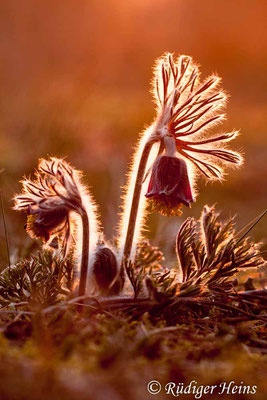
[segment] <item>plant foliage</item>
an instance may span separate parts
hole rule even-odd
[[[180,288],[181,294],[193,288],[196,294],[211,292],[226,292],[232,290],[233,278],[239,270],[254,267],[258,267],[266,265],[266,261],[262,258],[260,250],[260,243],[256,244],[249,238],[245,237],[240,240],[236,234],[235,230],[234,219],[224,222],[220,221],[218,212],[216,212],[214,207],[209,208],[206,205],[198,222],[193,218],[189,218],[184,222],[179,231],[177,237],[177,255],[183,274],[183,282]]]
[[[0,301],[1,305],[5,306],[11,303],[19,303],[23,302],[40,307],[46,306],[57,302],[63,299],[66,294],[68,294],[71,288],[73,276],[73,265],[71,260],[63,260],[54,256],[52,252],[48,251],[43,251],[36,255],[18,262],[18,263],[3,270],[0,276]]]

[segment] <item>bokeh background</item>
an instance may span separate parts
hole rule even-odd
[[[153,243],[161,246],[166,254],[173,254],[175,233],[186,216],[198,216],[204,204],[217,204],[224,218],[237,214],[238,227],[242,227],[266,208],[267,190],[266,136],[267,118],[267,54],[266,50],[267,24],[267,2],[263,0],[132,0],[127,1],[117,0],[45,0],[11,0],[0,2],[0,169],[4,169],[0,176],[0,183],[5,206],[12,261],[24,254],[31,242],[23,229],[25,217],[12,211],[12,196],[20,190],[19,179],[31,173],[36,166],[38,158],[49,155],[66,156],[71,164],[84,171],[100,209],[106,236],[110,239],[115,235],[120,204],[121,188],[125,181],[125,173],[139,133],[154,117],[154,108],[149,90],[153,61],[166,51],[190,55],[200,64],[203,76],[216,72],[223,78],[223,86],[231,96],[228,107],[228,120],[217,131],[239,129],[242,134],[231,146],[245,155],[245,163],[241,170],[229,170],[229,177],[223,184],[199,182],[199,196],[192,208],[184,210],[183,218],[170,218],[151,215],[148,222],[150,230],[147,234]],[[7,265],[2,219],[0,225],[1,266]],[[254,239],[261,240],[266,237],[265,222],[261,221],[253,230]]]

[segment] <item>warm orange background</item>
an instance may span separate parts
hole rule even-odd
[[[238,214],[238,227],[245,225],[266,207],[267,189],[266,135],[267,77],[266,69],[267,5],[266,0],[137,0],[133,1],[105,0],[48,0],[44,1],[28,0],[10,0],[0,4],[0,168],[6,168],[0,177],[1,189],[4,195],[12,255],[18,246],[22,248],[29,240],[23,230],[23,218],[10,210],[12,194],[20,190],[18,181],[24,173],[29,174],[37,164],[37,158],[49,155],[67,156],[68,161],[83,170],[100,207],[107,236],[111,238],[118,219],[116,214],[120,203],[121,186],[124,181],[124,173],[138,134],[154,117],[153,105],[149,91],[151,68],[156,58],[166,51],[191,55],[201,66],[203,76],[216,71],[223,79],[223,86],[231,95],[228,107],[228,120],[217,131],[239,129],[243,133],[231,146],[237,150],[241,149],[245,156],[245,165],[238,171],[229,170],[229,176],[225,184],[199,182],[200,193],[196,204],[183,214],[198,216],[203,205],[217,203],[224,216]],[[150,237],[167,251],[173,244],[173,238],[183,217],[171,219],[164,217],[151,216],[150,221],[152,231]],[[252,231],[255,238],[262,239],[266,234],[264,220]],[[0,234],[1,244],[4,239],[1,222]],[[2,243],[2,265],[5,257]]]

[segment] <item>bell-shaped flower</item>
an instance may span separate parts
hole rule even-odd
[[[182,205],[190,206],[190,204],[193,200],[192,191],[188,175],[186,162],[182,159],[174,156],[163,156],[158,157],[153,166],[147,193],[146,192],[146,197],[152,200],[152,204],[155,211],[167,216],[174,215],[181,215],[181,209]]]
[[[64,237],[62,246],[64,255],[66,253],[70,239],[70,212],[75,211],[81,214],[83,207],[83,202],[79,185],[78,177],[78,173],[63,160],[52,158],[51,161],[41,160],[35,175],[35,180],[24,179],[22,182],[22,194],[15,196],[15,210],[27,211],[27,220],[26,229],[30,236],[34,238],[40,238],[45,242],[49,242],[59,232],[64,233]]]
[[[181,209],[182,205],[190,206],[190,204],[193,200],[192,190],[191,186],[186,162],[182,158],[178,157],[176,149],[175,139],[173,135],[169,134],[163,139],[163,143],[165,150],[165,155],[159,155],[153,165],[147,192],[146,197],[151,200],[154,210],[166,216],[177,215],[181,215]]]
[[[27,211],[27,220],[26,229],[30,236],[40,238],[46,242],[52,241],[57,235],[61,236],[63,256],[65,256],[71,243],[75,243],[75,247],[76,253],[81,253],[79,296],[84,295],[88,271],[88,267],[90,262],[89,253],[93,256],[95,248],[98,233],[97,228],[97,221],[94,203],[87,189],[81,182],[81,173],[73,168],[63,160],[55,158],[48,160],[41,160],[35,175],[35,180],[24,179],[22,182],[23,189],[21,194],[15,196],[15,210]],[[80,229],[82,238],[76,234],[77,237],[73,238],[73,232],[79,232]]]
[[[68,228],[70,223],[68,213],[66,209],[62,207],[55,210],[38,210],[38,208],[34,208],[33,206],[29,206],[27,212],[27,223],[25,226],[27,232],[32,238],[41,239],[45,243],[49,242],[52,237]]]
[[[193,61],[191,57],[182,55],[176,58],[171,53],[166,53],[156,61],[152,83],[154,98],[156,105],[156,117],[150,126],[141,134],[141,138],[137,146],[126,187],[120,229],[119,245],[121,249],[122,259],[134,258],[134,251],[141,237],[145,221],[146,197],[150,198],[161,211],[170,215],[179,213],[177,204],[190,203],[193,197],[189,180],[202,175],[209,180],[223,180],[224,170],[228,164],[237,166],[242,163],[242,155],[228,148],[228,143],[238,135],[237,131],[230,132],[214,135],[213,129],[225,119],[224,109],[227,101],[227,95],[221,87],[221,79],[216,75],[212,75],[201,81],[198,65]],[[165,137],[172,135],[177,154],[176,159],[171,162],[164,159],[154,162],[158,155],[170,156],[163,153],[165,146]],[[144,177],[149,173],[147,166],[154,163],[150,186],[145,198]],[[175,172],[176,177],[169,173],[162,179],[164,174],[163,169],[167,165]],[[187,171],[190,167],[189,179]]]

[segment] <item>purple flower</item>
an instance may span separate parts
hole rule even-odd
[[[157,211],[164,215],[170,216],[171,215],[181,215],[181,210],[182,205],[190,206],[190,203],[194,201],[193,199],[191,187],[188,175],[187,166],[185,161],[175,156],[159,156],[153,166],[150,180],[146,197],[152,200],[153,208]]]
[[[70,212],[75,212],[81,215],[83,208],[84,198],[83,194],[85,190],[80,183],[79,178],[79,173],[64,161],[56,158],[52,158],[48,160],[41,159],[33,181],[25,178],[22,182],[23,188],[21,194],[15,196],[15,209],[21,211],[26,211],[27,217],[26,232],[33,238],[39,238],[48,244],[56,236],[60,233],[61,239],[61,250],[65,256],[73,238],[71,234],[71,227]]]
[[[67,210],[63,207],[53,210],[40,210],[29,205],[27,213],[27,223],[25,227],[29,235],[33,238],[39,238],[46,242],[50,241],[50,237],[61,232],[66,228],[69,229],[69,219]]]

